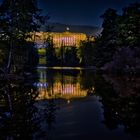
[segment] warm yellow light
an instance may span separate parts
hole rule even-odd
[[[33,32],[32,40],[36,40],[35,41],[38,45],[43,44],[48,37],[49,37],[50,35],[53,40],[54,47],[60,48],[62,45],[65,46],[71,46],[78,47],[80,46],[80,42],[86,40],[87,38],[86,34],[82,33],[78,33],[66,32],[60,33],[56,32],[58,33],[54,32],[49,33],[47,32],[35,32],[34,34]],[[67,27],[67,32],[69,29],[69,27]]]

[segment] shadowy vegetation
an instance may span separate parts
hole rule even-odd
[[[119,126],[123,126],[125,132],[128,133],[129,133],[135,136],[140,137],[140,112],[139,114],[140,97],[139,90],[140,86],[139,82],[139,78],[131,76],[127,77],[126,76],[122,77],[114,77],[107,75],[102,76],[104,77],[96,76],[95,79],[95,94],[100,96],[101,97],[100,101],[103,105],[104,113],[103,111],[104,117],[103,123],[111,130],[117,129]]]
[[[20,139],[22,140],[27,139],[31,140],[40,138],[42,136],[43,138],[40,122],[40,117],[38,113],[38,108],[35,106],[36,98],[38,94],[37,88],[33,84],[38,81],[38,74],[36,70],[38,63],[39,58],[38,57],[38,50],[34,47],[36,42],[30,41],[31,36],[30,33],[38,30],[45,21],[47,17],[41,16],[41,10],[37,6],[36,0],[25,0],[21,1],[17,0],[3,0],[0,6],[0,139],[6,140],[9,139]]]
[[[38,133],[40,129],[39,128],[37,113],[37,109],[34,105],[35,99],[37,97],[38,93],[36,88],[34,87],[33,86],[34,79],[28,76],[28,79],[26,76],[26,81],[23,79],[18,80],[13,80],[9,82],[7,81],[0,81],[0,135],[0,139],[23,139],[27,138],[31,140],[32,138],[33,140],[33,134]],[[4,85],[2,84],[1,83],[4,83]]]
[[[46,45],[46,49],[42,48],[42,51],[46,52],[46,55],[45,53],[43,54],[40,53],[40,59],[43,58],[44,63],[39,63],[49,66],[62,66],[75,67],[79,66],[84,67],[93,66],[93,61],[94,41],[93,42],[92,38],[87,38],[87,40],[81,42],[79,47],[71,46],[62,46],[59,48],[54,48],[54,44],[53,43],[52,38],[49,37],[46,41],[45,43]]]
[[[31,36],[30,33],[31,32],[37,31],[44,22],[45,18],[46,17],[41,16],[41,11],[37,6],[36,1],[32,0],[28,1],[29,0],[20,1],[16,0],[4,0],[0,6],[0,53],[2,54],[0,59],[1,65],[1,66],[7,74],[12,73],[15,71],[16,64],[17,68],[26,64],[28,64],[32,61],[33,63],[36,63],[37,59],[33,62],[35,60],[30,56],[35,55],[34,50],[33,52],[34,42],[32,42],[28,41]],[[30,66],[32,66],[32,63],[30,63]]]
[[[103,69],[101,70],[113,73],[139,73],[140,62],[140,58],[138,54],[140,50],[140,40],[139,42],[140,34],[140,27],[139,29],[140,21],[140,3],[134,3],[129,6],[124,8],[123,11],[122,15],[118,15],[114,9],[110,9],[106,10],[104,14],[101,16],[103,19],[103,25],[102,23],[103,30],[101,36],[96,39],[94,54],[94,63],[97,67]]]

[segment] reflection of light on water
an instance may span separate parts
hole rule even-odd
[[[70,102],[70,100],[67,100],[68,105]]]
[[[67,84],[63,84],[60,82],[56,82],[50,85],[47,85],[47,87],[41,87],[43,86],[38,87],[39,93],[38,99],[43,99],[58,98],[62,98],[67,99],[67,103],[70,103],[70,99],[72,98],[76,98],[83,97],[87,96],[87,90],[81,89],[80,83],[76,83],[72,84],[72,83]]]
[[[62,92],[62,93],[66,93],[69,94],[73,92],[73,87],[68,86],[64,88]]]
[[[93,93],[94,89],[94,87],[89,89],[85,89],[81,87],[78,77],[79,76],[67,75],[62,75],[62,73],[60,73],[57,75],[50,75],[48,77],[46,69],[40,69],[38,70],[40,79],[38,80],[41,82],[35,83],[35,85],[38,89],[39,93],[38,100],[43,99],[61,98],[66,99],[68,104],[69,102],[70,104],[71,98],[79,98],[84,97]],[[45,82],[48,81],[47,83]],[[50,77],[51,76],[53,77]],[[50,78],[52,79],[49,79]]]
[[[38,82],[40,83],[34,83],[33,85],[39,88],[42,87],[46,87],[47,88],[48,87],[48,83],[44,83]]]

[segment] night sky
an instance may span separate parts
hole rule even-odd
[[[54,22],[70,24],[83,25],[101,26],[102,23],[102,19],[100,18],[100,14],[101,16],[107,8],[112,8],[116,9],[120,14],[121,12],[123,7],[132,3],[136,2],[140,2],[140,0],[38,0],[39,7],[42,9],[44,14],[49,14],[50,18],[49,22]],[[3,0],[0,0],[1,1]]]
[[[140,1],[140,0],[39,0],[40,5],[44,10],[44,12],[49,14],[51,18],[50,17],[50,21],[62,23],[71,24],[86,25],[101,26],[102,22],[100,15],[102,15],[107,8],[112,8],[116,9],[119,13],[121,12],[123,7],[132,3]]]

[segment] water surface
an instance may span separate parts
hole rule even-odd
[[[0,140],[23,140],[27,139],[32,140],[84,140],[101,140],[105,139],[112,140],[136,140],[140,139],[140,115],[139,111],[140,103],[140,77],[126,76],[96,75],[94,71],[90,70],[72,69],[53,69],[39,68],[36,73],[24,73],[21,75],[25,78],[17,78],[9,80],[0,80]]]
[[[39,71],[41,79],[38,85],[39,90],[38,103],[42,109],[46,101],[46,105],[49,109],[46,116],[48,125],[46,125],[47,138],[52,140],[79,139],[85,140],[86,139],[108,139],[112,140],[125,139],[130,140],[134,139],[139,139],[140,125],[140,116],[139,112],[140,98],[138,90],[140,85],[139,82],[140,79],[135,77],[127,77],[123,76],[119,77],[106,75],[97,75],[91,70],[50,70],[40,69]],[[49,119],[52,117],[54,119]]]

